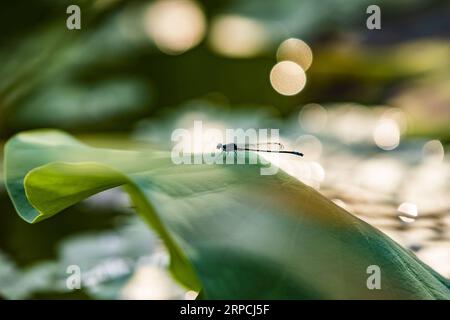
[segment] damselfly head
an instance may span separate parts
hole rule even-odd
[[[223,145],[220,143],[218,144],[217,145],[217,149],[220,149],[218,150],[222,149]]]

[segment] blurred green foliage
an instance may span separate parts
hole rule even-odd
[[[170,106],[176,106],[187,99],[220,94],[223,102],[233,105],[271,105],[279,109],[282,115],[287,115],[298,105],[306,102],[349,101],[373,104],[382,104],[404,80],[449,68],[448,59],[438,45],[419,44],[409,50],[401,44],[410,40],[404,33],[405,15],[427,13],[430,18],[417,21],[424,24],[433,19],[438,19],[449,10],[444,1],[378,1],[383,7],[383,32],[399,37],[399,42],[385,47],[365,28],[365,8],[373,2],[364,0],[319,2],[307,0],[287,0],[271,3],[256,1],[225,1],[203,2],[202,6],[209,22],[218,14],[229,13],[250,17],[262,23],[270,40],[267,50],[252,58],[242,59],[230,59],[212,52],[205,41],[198,47],[179,56],[169,56],[161,53],[144,33],[141,12],[149,1],[75,1],[82,9],[82,30],[69,32],[65,27],[67,1],[18,1],[2,5],[1,20],[3,25],[0,45],[0,135],[5,137],[23,129],[39,127],[56,127],[69,129],[73,132],[98,130],[117,131],[129,130],[134,121],[145,116],[151,116]],[[279,96],[270,86],[267,75],[274,62],[274,51],[279,43],[290,36],[302,37],[312,45],[315,56],[313,66],[309,72],[308,85],[301,95],[290,97]],[[349,34],[360,40],[345,39]],[[328,45],[339,41],[339,47]]]

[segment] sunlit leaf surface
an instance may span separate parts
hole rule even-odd
[[[398,245],[381,232],[350,214],[314,190],[281,171],[271,176],[260,175],[261,165],[174,165],[169,152],[156,150],[143,151],[126,151],[92,148],[61,132],[43,130],[18,134],[6,144],[5,171],[7,189],[20,216],[30,223],[41,221],[90,196],[112,187],[121,186],[128,192],[139,214],[159,235],[166,244],[171,258],[170,269],[175,277],[188,288],[202,292],[203,298],[287,298],[448,299],[450,294],[448,281],[421,262],[411,253]],[[369,265],[379,265],[382,276],[382,290],[369,290],[366,283],[368,276],[366,270]]]

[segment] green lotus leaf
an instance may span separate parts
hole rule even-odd
[[[107,189],[120,186],[128,193],[138,213],[165,242],[171,257],[170,269],[175,278],[187,288],[203,292],[200,297],[212,299],[450,299],[450,286],[448,281],[384,234],[336,205],[318,192],[280,170],[274,175],[260,175],[261,164],[224,165],[219,164],[177,165],[172,162],[170,152],[152,149],[147,151],[124,151],[90,147],[60,131],[40,130],[21,133],[10,139],[5,148],[5,179],[8,192],[20,216],[29,223],[41,221],[90,196]],[[368,289],[369,267],[374,265],[380,268],[381,289]]]

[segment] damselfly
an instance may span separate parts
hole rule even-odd
[[[234,143],[224,144],[219,143],[216,148],[224,152],[228,152],[247,151],[264,152],[275,153],[280,153],[291,154],[299,156],[303,156],[303,153],[295,151],[289,151],[283,150],[284,146],[280,143],[274,143],[271,142],[267,143],[249,144],[239,145]]]

